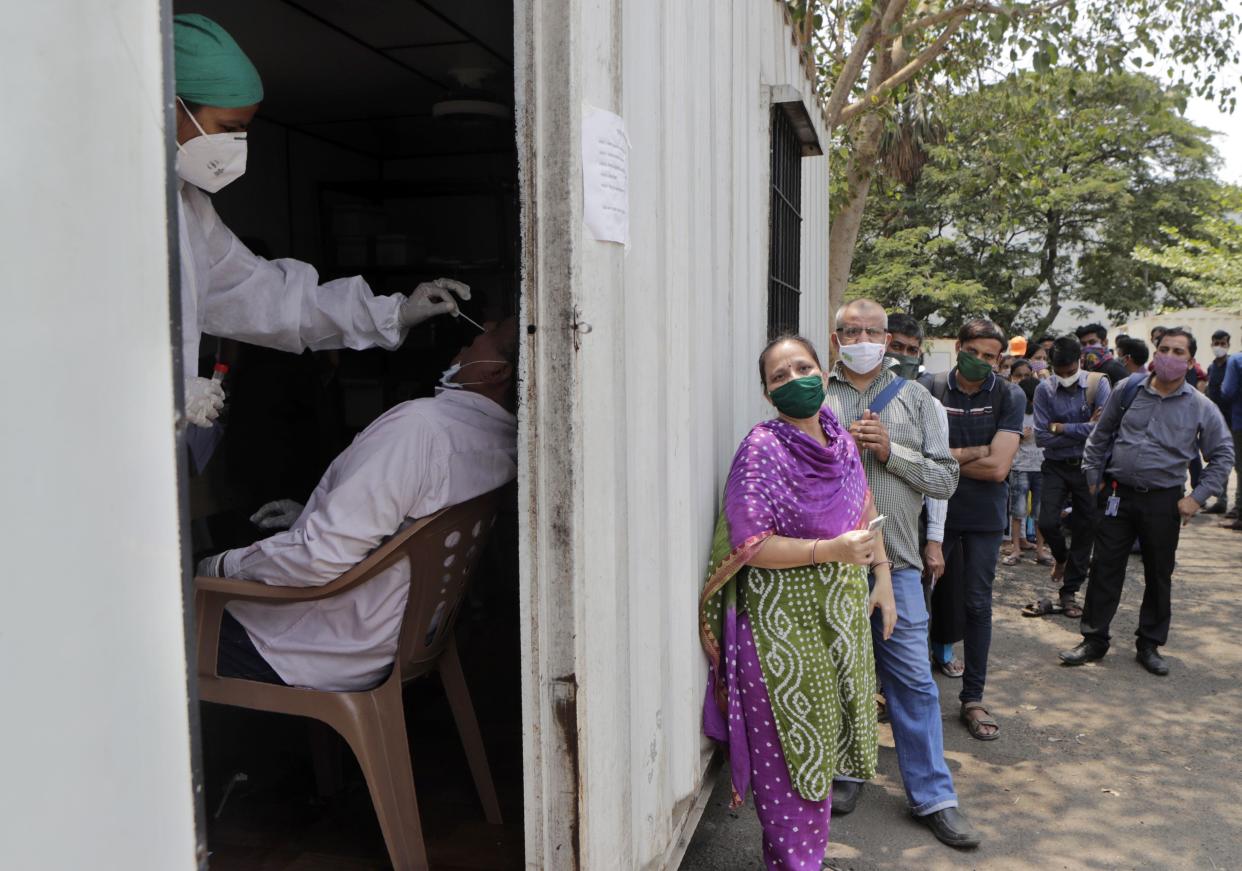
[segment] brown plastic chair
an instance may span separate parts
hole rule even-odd
[[[394,869],[401,871],[428,868],[415,791],[402,699],[402,684],[438,668],[488,823],[500,824],[502,820],[474,709],[467,689],[453,634],[457,613],[495,517],[497,494],[492,492],[417,521],[385,542],[361,563],[325,586],[312,588],[262,585],[251,581],[209,577],[195,577],[199,695],[204,701],[311,718],[327,724],[343,737],[355,755],[365,777]],[[216,669],[220,624],[225,605],[230,601],[303,602],[331,598],[357,586],[404,559],[410,563],[411,588],[401,628],[397,655],[391,676],[373,690],[353,692],[328,692],[217,676]]]

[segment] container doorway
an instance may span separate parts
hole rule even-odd
[[[461,312],[481,324],[518,314],[520,289],[518,183],[513,114],[513,8],[511,0],[398,0],[358,3],[329,0],[173,0],[173,12],[205,14],[228,30],[255,63],[264,82],[265,96],[249,132],[247,174],[212,198],[221,219],[252,252],[269,259],[294,258],[318,269],[320,282],[360,274],[377,295],[411,291],[421,282],[445,277],[469,284],[472,296]],[[340,350],[289,354],[204,334],[198,364],[201,375],[228,364],[226,421],[215,441],[193,459],[189,484],[194,557],[243,546],[266,535],[249,518],[265,502],[288,498],[304,503],[328,466],[368,424],[401,402],[431,395],[453,356],[479,333],[463,319],[440,317],[414,327],[399,350]],[[524,868],[521,675],[516,486],[510,485],[457,623],[458,645],[504,818],[503,825],[487,824],[439,677],[432,676],[407,685],[404,702],[423,831],[432,868]],[[387,851],[362,774],[341,739],[305,720],[203,703],[200,728],[210,868],[389,868]]]

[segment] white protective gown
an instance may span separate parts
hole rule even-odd
[[[222,574],[282,586],[321,586],[349,570],[410,520],[424,517],[502,486],[517,477],[516,417],[489,399],[464,389],[397,405],[367,427],[329,467],[293,527],[247,547],[225,552]],[[286,683],[331,691],[352,691],[372,686],[383,676],[396,654],[401,620],[409,593],[409,571],[403,560],[381,574],[342,595],[313,602],[276,604],[233,602],[227,609],[247,631],[257,650]]]
[[[198,356],[201,332],[290,352],[374,347],[393,350],[403,342],[406,330],[398,323],[398,309],[405,295],[375,296],[361,276],[339,279],[320,285],[317,271],[311,265],[292,259],[266,260],[250,252],[218,216],[208,195],[195,186],[180,180],[179,191],[183,370],[187,379],[198,374]]]

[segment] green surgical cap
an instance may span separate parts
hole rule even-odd
[[[230,35],[219,24],[200,14],[182,14],[174,16],[174,38],[176,81],[176,92],[184,101],[213,107],[236,108],[258,104],[263,98],[262,82],[254,65]]]

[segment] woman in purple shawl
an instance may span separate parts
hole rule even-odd
[[[704,710],[704,733],[727,745],[736,807],[753,785],[756,809],[764,830],[764,855],[768,869],[820,869],[828,841],[832,779],[835,773],[866,779],[875,775],[877,748],[874,666],[869,618],[880,607],[886,639],[896,622],[896,610],[882,537],[866,527],[876,515],[855,443],[824,403],[824,376],[814,348],[801,337],[783,337],[770,343],[758,360],[765,395],[779,416],[756,425],[742,442],[732,463],[714,542],[711,566],[701,602],[701,640],[709,659],[709,681]],[[875,574],[874,590],[868,592],[867,567]]]

